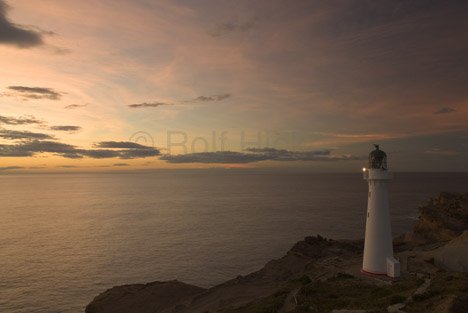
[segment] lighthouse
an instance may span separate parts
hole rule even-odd
[[[369,155],[368,167],[364,169],[364,179],[368,181],[368,199],[364,250],[362,271],[369,274],[386,275],[397,278],[400,274],[400,265],[393,255],[393,248],[388,195],[387,184],[392,178],[392,174],[388,171],[387,162],[387,156],[385,152],[379,149],[379,145],[375,145],[375,149]]]

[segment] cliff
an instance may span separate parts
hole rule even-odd
[[[468,193],[463,194],[443,192],[436,198],[431,198],[427,204],[419,208],[420,215],[414,228],[412,240],[418,243],[439,242],[449,241],[462,234],[464,230],[468,229]]]
[[[154,282],[146,284],[137,284],[114,287],[104,292],[95,298],[87,307],[85,312],[107,312],[111,313],[126,312],[174,312],[187,300],[194,296],[204,292],[204,288],[190,285],[176,281],[168,281],[166,282]]]
[[[96,297],[86,308],[86,313],[160,313],[253,312],[339,312],[344,309],[362,310],[357,312],[467,312],[468,304],[468,274],[453,272],[453,267],[445,265],[444,260],[451,260],[450,255],[460,247],[460,242],[465,244],[466,240],[457,238],[467,227],[467,211],[468,195],[441,193],[438,197],[430,200],[427,205],[420,208],[420,216],[412,234],[400,240],[396,255],[402,263],[402,277],[397,280],[386,278],[365,276],[360,273],[362,258],[362,241],[338,241],[324,238],[320,236],[308,237],[297,243],[282,258],[270,261],[260,270],[245,276],[241,276],[211,288],[205,289],[175,281],[167,282],[156,282],[144,285],[130,285],[114,287]],[[445,245],[451,239],[457,241]]]

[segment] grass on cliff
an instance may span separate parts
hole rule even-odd
[[[322,282],[312,281],[306,276],[292,281],[273,295],[257,300],[239,308],[223,310],[222,313],[276,313],[284,304],[290,292],[295,289],[300,288],[296,296],[298,304],[293,313],[309,312],[315,313],[330,312],[335,309],[357,309],[366,310],[370,313],[387,312],[387,307],[393,304],[403,302],[416,291],[423,281],[414,277],[408,277],[401,281],[396,282],[390,285],[376,286],[361,278],[339,273],[334,277]],[[453,296],[454,300],[449,312],[458,313],[468,313],[468,274],[439,272],[433,279],[430,286],[424,294],[413,297],[413,301],[407,304],[404,311],[408,313],[422,313],[431,312],[442,301]]]
[[[390,305],[404,301],[409,295],[413,293],[421,282],[415,278],[411,278],[389,285],[378,287],[358,278],[344,274],[335,277],[323,282],[316,282],[308,284],[301,289],[297,297],[299,304],[294,312],[296,313],[303,312],[329,312],[334,309],[362,309],[371,312],[386,312],[386,308]]]
[[[378,287],[351,275],[338,273],[335,277],[323,282],[312,282],[306,275],[299,279],[292,281],[286,286],[271,296],[260,299],[240,308],[223,310],[222,313],[276,313],[284,304],[289,293],[294,289],[300,288],[296,296],[298,303],[297,307],[293,312],[298,313],[307,312],[328,313],[334,309],[364,309],[370,312],[386,312],[386,308],[390,305],[404,301],[409,295],[413,293],[422,281],[412,278],[388,286]]]
[[[297,279],[292,280],[285,286],[270,296],[259,299],[239,308],[222,310],[221,312],[226,313],[276,313],[284,304],[288,295],[292,290],[311,283],[311,279],[305,275]]]
[[[239,308],[222,310],[221,312],[226,313],[274,313],[278,311],[283,305],[289,293],[289,288],[284,288],[272,295],[255,301],[245,306]]]

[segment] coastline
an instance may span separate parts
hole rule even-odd
[[[394,238],[395,253],[402,265],[402,277],[398,279],[361,274],[363,240],[352,241],[327,239],[320,236],[308,237],[298,242],[281,258],[270,261],[260,270],[244,276],[240,276],[208,289],[186,284],[178,281],[155,282],[143,284],[116,286],[98,295],[85,309],[85,313],[95,313],[194,312],[329,312],[335,310],[351,309],[363,312],[379,311],[400,312],[404,308],[410,312],[452,312],[468,307],[468,276],[463,266],[455,269],[447,254],[468,247],[468,227],[468,194],[441,193],[438,197],[430,199],[426,205],[419,208],[420,215],[412,233]],[[463,256],[454,266],[466,263],[468,258]]]

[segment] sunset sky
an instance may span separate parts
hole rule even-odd
[[[0,173],[58,171],[230,167],[290,167],[324,171],[359,171],[374,142],[389,154],[389,167],[396,171],[468,171],[468,1],[462,1],[201,1],[143,1],[0,0]]]

